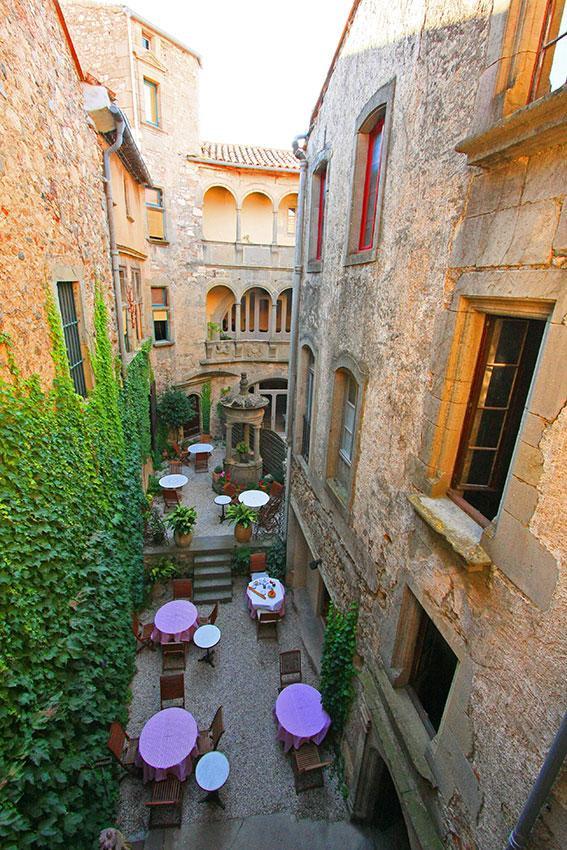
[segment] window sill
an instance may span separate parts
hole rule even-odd
[[[375,261],[377,257],[377,248],[373,248],[365,251],[357,251],[347,254],[344,263],[345,266],[354,265],[360,265],[370,263]]]
[[[159,133],[166,133],[166,132],[160,125],[152,124],[151,122],[145,121],[141,121],[142,126],[147,129],[158,132]]]
[[[533,154],[550,146],[564,143],[567,138],[567,85],[562,88],[515,111],[482,133],[468,137],[459,142],[455,150],[466,154],[468,164],[484,167],[489,167],[511,158]]]
[[[345,519],[348,519],[349,507],[349,495],[345,489],[336,479],[328,478],[325,483],[327,491]]]
[[[489,556],[479,544],[484,529],[479,525],[453,502],[446,497],[432,498],[419,493],[407,495],[409,500],[415,510],[426,524],[444,539],[448,544],[464,561],[468,572],[478,572],[490,566],[492,562]]]
[[[147,241],[154,245],[169,246],[170,242],[168,240],[150,237],[147,237]]]
[[[153,347],[169,347],[174,345],[175,344],[173,340],[164,340],[160,341],[154,341],[153,343]]]

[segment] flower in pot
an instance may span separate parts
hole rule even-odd
[[[246,463],[248,460],[249,450],[250,450],[248,445],[245,441],[241,441],[234,447],[239,457],[240,463]]]
[[[197,517],[196,508],[185,505],[178,505],[165,519],[166,524],[173,529],[175,542],[178,546],[183,547],[189,546],[191,542],[193,529],[195,525]]]
[[[228,505],[226,516],[230,524],[235,526],[235,537],[237,542],[244,543],[248,542],[251,538],[252,534],[252,527],[257,517],[257,512],[240,503]]]

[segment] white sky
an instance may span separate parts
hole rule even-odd
[[[303,0],[285,3],[280,0],[165,0],[125,0],[128,6],[199,53],[203,62],[200,87],[201,119],[200,135],[203,140],[234,142],[250,142],[276,147],[289,147],[294,136],[308,129],[309,118],[325,77],[353,0]]]

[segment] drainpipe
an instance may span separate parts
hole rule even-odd
[[[300,141],[307,140],[307,135],[303,134],[295,137],[292,143],[293,152],[300,164],[300,176],[298,194],[298,205],[296,225],[296,239],[294,257],[294,266],[292,284],[292,313],[289,364],[288,379],[288,399],[286,425],[287,458],[286,467],[285,498],[285,527],[287,530],[289,513],[290,495],[291,467],[294,440],[295,396],[297,373],[297,355],[299,335],[298,330],[300,295],[302,272],[305,190],[307,167],[307,160],[305,149],[300,146]]]
[[[567,753],[567,713],[565,713],[561,724],[534,785],[506,845],[506,850],[522,850],[526,847],[529,837],[540,811],[548,796],[560,770]]]
[[[110,248],[112,276],[115,301],[116,317],[120,355],[123,371],[126,365],[126,351],[125,347],[119,267],[119,253],[117,249],[115,228],[110,165],[110,156],[122,146],[125,120],[119,108],[113,104],[109,107],[115,121],[116,135],[114,143],[104,151],[103,157],[104,175],[104,188],[106,201]]]

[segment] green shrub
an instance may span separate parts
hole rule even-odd
[[[157,409],[158,415],[162,421],[168,426],[175,429],[182,426],[193,416],[195,411],[193,401],[184,393],[180,390],[173,388],[169,388],[158,398]]]
[[[203,432],[205,434],[210,434],[210,424],[211,402],[211,381],[207,381],[202,385],[201,396],[201,416]]]
[[[235,574],[240,575],[248,574],[249,570],[249,567],[251,551],[250,547],[246,546],[235,547],[232,557],[232,569]]]
[[[268,551],[267,556],[268,573],[272,577],[284,582],[286,573],[286,546],[280,537],[276,537]]]

